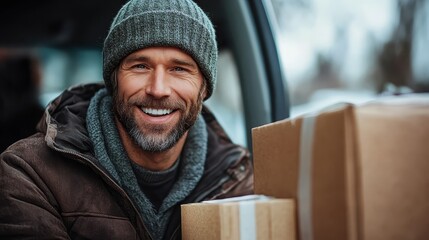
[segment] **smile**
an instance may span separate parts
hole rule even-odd
[[[173,112],[173,110],[169,109],[160,109],[146,108],[142,108],[142,111],[147,114],[153,116],[162,116],[167,115]]]

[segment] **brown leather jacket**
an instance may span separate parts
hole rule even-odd
[[[93,154],[93,148],[85,126],[86,112],[91,98],[102,85],[92,84],[79,86],[66,91],[49,105],[38,127],[39,133],[18,142],[2,153],[0,161],[0,239],[150,239],[141,216],[128,195],[98,163]],[[233,144],[210,112],[204,107],[203,115],[208,127],[208,150],[204,175],[194,191],[182,203],[197,202],[208,199],[222,198],[253,193],[253,170],[248,151],[241,147]],[[180,239],[180,205],[176,206],[167,230],[165,239]]]

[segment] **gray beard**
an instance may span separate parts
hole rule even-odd
[[[145,134],[139,129],[133,118],[130,122],[129,122],[125,123],[121,121],[125,127],[128,133],[133,140],[138,146],[145,151],[154,152],[162,152],[172,148],[186,132],[195,121],[189,126],[189,128],[185,128],[182,120],[164,137],[161,132],[158,135],[157,133]]]
[[[202,107],[202,98],[200,93],[196,103],[191,105],[189,112],[187,114],[184,112],[179,121],[167,134],[162,127],[157,128],[156,126],[151,128],[151,133],[146,134],[140,129],[131,112],[131,107],[120,101],[114,96],[113,101],[114,113],[119,121],[123,126],[135,144],[139,146],[142,150],[150,152],[162,152],[172,148],[179,140],[194,124]]]

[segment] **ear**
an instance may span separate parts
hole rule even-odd
[[[206,100],[207,94],[207,82],[205,78],[203,78],[203,81],[200,92],[200,97],[203,101]]]

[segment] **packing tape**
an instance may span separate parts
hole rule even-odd
[[[312,196],[311,192],[312,188],[312,153],[314,138],[315,120],[316,122],[317,115],[308,115],[303,118],[303,120],[301,128],[299,170],[298,187],[298,202],[299,200],[298,209],[300,240],[313,240],[312,212]]]
[[[255,211],[255,202],[253,201],[242,201],[244,202],[240,202],[239,209],[240,232],[240,240],[256,240],[256,232]]]

